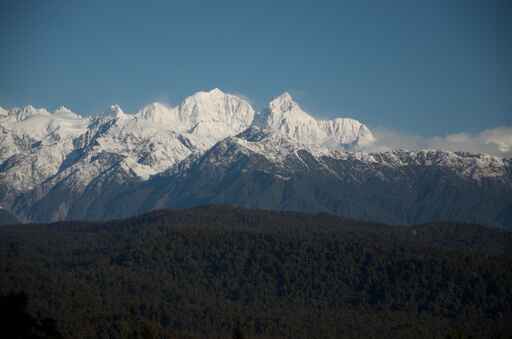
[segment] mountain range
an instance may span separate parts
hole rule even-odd
[[[255,208],[330,213],[358,219],[398,224],[424,223],[441,220],[484,224],[508,228],[512,227],[512,160],[489,155],[436,150],[369,152],[369,147],[380,141],[365,124],[350,118],[318,119],[303,110],[287,92],[275,97],[261,113],[255,111],[247,99],[215,89],[196,93],[174,107],[155,102],[134,113],[126,113],[116,104],[99,116],[82,116],[62,106],[53,112],[28,106],[22,108],[0,109],[0,206],[19,220],[26,222],[42,222],[73,219],[96,220],[126,217],[159,208],[186,207],[208,204],[231,204]]]

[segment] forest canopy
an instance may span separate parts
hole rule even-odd
[[[512,319],[512,234],[478,225],[440,223],[415,226],[395,226],[360,222],[327,215],[245,209],[228,206],[208,206],[181,210],[162,210],[129,219],[95,223],[75,222],[0,226],[0,294],[5,297],[14,293],[25,293],[28,298],[27,312],[41,325],[41,315],[55,323],[55,333],[69,338],[436,338],[509,338],[512,330],[509,324]]]

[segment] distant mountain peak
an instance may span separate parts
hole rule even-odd
[[[257,125],[268,131],[281,134],[292,140],[302,144],[332,148],[362,146],[368,145],[374,142],[375,138],[371,132],[365,125],[354,119],[348,118],[338,118],[331,120],[321,120],[315,118],[303,110],[288,92],[284,93],[270,101],[266,113],[262,114],[258,117]]]
[[[251,125],[254,117],[254,111],[249,102],[238,96],[224,93],[220,89],[216,88],[207,92],[198,92],[188,97],[179,105],[177,113],[182,124],[189,126],[190,129],[201,134],[208,135],[224,136],[233,135],[241,132]]]
[[[282,93],[274,98],[272,101],[290,102],[294,102],[292,101],[294,100],[292,96],[289,92],[286,91]]]
[[[298,111],[304,113],[298,104],[294,101],[292,96],[287,92],[285,92],[280,95],[274,98],[269,104],[269,109],[271,113],[281,113],[293,111]]]
[[[36,108],[32,105],[28,105],[20,109],[14,109],[14,111],[16,115],[18,121],[22,121],[36,115],[43,115],[48,116],[51,114],[45,109],[41,108],[41,109]]]
[[[67,113],[72,112],[70,109],[65,106],[61,105],[63,106],[59,106],[55,111],[56,112],[65,112]]]
[[[222,99],[227,96],[229,95],[218,88],[214,88],[208,91],[200,91],[196,92],[190,96],[185,99],[184,102],[198,100],[205,101],[211,100]]]
[[[115,118],[122,119],[126,118],[127,116],[122,109],[118,104],[114,104],[110,106],[110,112]]]
[[[218,88],[214,88],[208,92],[209,94],[214,95],[224,95],[225,93],[221,90]]]

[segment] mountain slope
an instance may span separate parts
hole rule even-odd
[[[279,152],[270,157],[272,147],[262,147],[261,140],[254,145],[245,139],[233,137],[220,142],[198,159],[191,160],[187,166],[126,189],[126,193],[120,194],[109,204],[130,206],[139,213],[155,208],[172,207],[185,207],[214,203],[229,203],[247,207],[316,212],[326,212],[358,219],[400,224],[429,222],[435,220],[449,220],[480,223],[505,227],[512,225],[510,214],[504,213],[512,206],[511,163],[493,157],[436,151],[408,152],[400,151],[378,154],[360,154],[339,152],[330,154],[319,154],[303,149],[287,149],[285,144],[280,144]],[[487,172],[492,167],[495,171]]]

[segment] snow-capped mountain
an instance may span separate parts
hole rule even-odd
[[[254,115],[254,111],[250,104],[245,100],[237,96],[224,93],[216,88],[208,92],[199,92],[187,98],[177,107],[172,108],[158,103],[155,103],[145,107],[135,115],[135,119],[145,121],[162,126],[164,128],[189,135],[197,136],[196,141],[206,147],[228,136],[237,134],[248,128],[252,123]]]
[[[357,120],[346,118],[339,118],[332,120],[318,120],[302,110],[300,106],[295,102],[289,93],[285,92],[271,101],[266,111],[262,115],[258,123],[265,131],[277,132],[296,142],[303,144],[319,146],[334,147],[355,145],[364,146],[374,143],[375,139],[371,131],[364,125]]]
[[[29,106],[22,108],[0,109],[0,204],[23,221],[38,221],[73,219],[98,219],[127,216],[161,207],[182,207],[208,203],[232,203],[244,206],[317,212],[322,211],[369,220],[404,223],[424,222],[439,219],[478,222],[502,226],[512,226],[512,168],[510,160],[490,156],[437,151],[366,153],[361,151],[367,146],[378,142],[368,127],[356,120],[348,118],[328,120],[317,119],[303,110],[287,92],[274,98],[262,112],[256,113],[246,99],[214,89],[196,93],[174,108],[155,102],[134,113],[125,113],[119,105],[113,105],[102,115],[84,117],[64,107],[51,112]]]
[[[82,118],[65,107],[61,107],[51,113],[44,109],[37,109],[31,106],[27,106],[23,108],[17,108],[10,110],[0,118],[0,182],[5,185],[17,191],[26,191],[41,183],[51,175],[56,173],[68,154],[74,150],[74,139],[87,131],[88,120]]]
[[[253,108],[244,100],[216,89],[209,92],[200,92],[186,99],[179,107],[169,108],[159,103],[155,103],[145,107],[135,114],[125,114],[119,105],[113,105],[102,117],[83,118],[63,106],[51,113],[44,109],[37,109],[31,106],[12,109],[3,114],[0,123],[2,129],[0,155],[2,163],[2,181],[20,191],[27,191],[56,174],[68,176],[71,167],[81,173],[80,180],[85,184],[103,170],[103,166],[94,170],[90,167],[104,154],[111,154],[120,157],[116,166],[121,166],[143,179],[165,170],[194,152],[204,151],[223,138],[243,131],[251,124],[254,113]],[[27,168],[20,170],[20,164]]]

